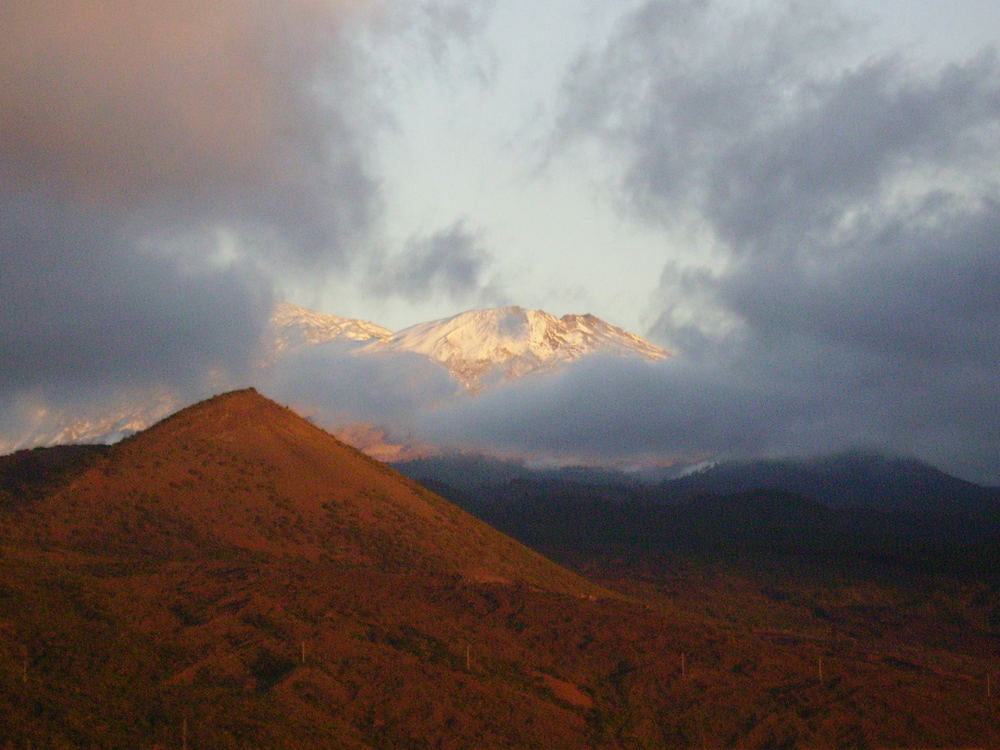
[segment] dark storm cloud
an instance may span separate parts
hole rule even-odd
[[[480,238],[462,222],[458,222],[429,236],[411,239],[400,254],[386,259],[370,272],[369,285],[375,293],[386,296],[397,295],[414,302],[442,296],[461,303],[472,301],[479,304],[498,304],[503,300],[496,280],[487,276],[493,258],[481,246]]]
[[[858,31],[851,23],[815,3],[778,4],[743,16],[722,17],[716,3],[647,3],[625,19],[605,48],[579,57],[567,80],[556,142],[595,135],[623,158],[622,185],[633,207],[654,221],[670,224],[685,207],[701,212],[721,239],[737,252],[746,252],[757,244],[768,248],[810,232],[831,230],[846,209],[875,196],[899,174],[920,167],[941,167],[986,151],[995,158],[995,130],[1000,101],[1000,69],[992,49],[933,73],[916,73],[899,57],[870,58],[858,66],[830,70],[830,62]]]
[[[725,13],[718,3],[647,2],[625,17],[606,47],[581,55],[567,78],[555,142],[593,139],[620,160],[623,206],[664,228],[699,223],[713,242],[716,261],[703,267],[688,256],[666,257],[656,305],[661,312],[651,334],[680,351],[678,357],[652,367],[597,362],[578,366],[556,381],[523,384],[441,417],[437,429],[460,431],[464,437],[573,455],[598,456],[603,446],[622,455],[743,456],[765,453],[801,453],[862,445],[921,456],[969,476],[1000,483],[1000,441],[989,415],[1000,413],[997,365],[1000,349],[1000,195],[994,178],[1000,163],[1000,67],[994,50],[973,53],[968,60],[934,69],[897,57],[868,57],[856,65],[835,64],[859,27],[813,3],[778,4],[740,16]]]
[[[250,265],[236,264],[222,268],[200,267],[186,270],[158,254],[138,252],[129,238],[112,230],[89,210],[10,202],[2,204],[3,232],[0,238],[3,261],[0,289],[4,315],[0,316],[0,382],[5,392],[34,385],[57,389],[87,382],[165,382],[194,387],[208,370],[220,368],[238,375],[246,371],[271,307],[270,286]]]
[[[718,233],[737,251],[743,248],[770,251],[836,230],[848,211],[881,199],[880,192],[917,167],[928,170],[978,158],[982,152],[995,159],[995,126],[1000,115],[1000,72],[994,52],[988,52],[963,65],[955,65],[929,79],[910,79],[899,60],[880,60],[842,74],[833,80],[812,84],[800,95],[795,112],[749,136],[740,137],[721,153],[707,175],[704,210]]]
[[[826,342],[845,351],[864,352],[894,359],[913,368],[929,368],[943,377],[947,369],[964,363],[992,369],[1000,359],[1000,338],[993,325],[1000,319],[1000,199],[985,198],[975,204],[943,195],[932,195],[874,227],[863,225],[823,247],[819,257],[782,255],[778,260],[761,254],[718,279],[718,298],[762,341],[774,341],[785,335]]]
[[[625,17],[604,48],[580,55],[565,81],[555,143],[565,145],[580,137],[597,135],[626,156],[623,184],[636,206],[656,215],[669,208],[667,200],[703,200],[705,190],[711,185],[716,163],[727,150],[801,105],[795,100],[808,95],[800,85],[814,67],[814,61],[833,51],[848,38],[851,24],[815,3],[776,4],[741,16],[712,2],[647,2]]]
[[[0,288],[0,419],[9,445],[32,424],[107,416],[124,392],[141,401],[160,391],[171,404],[183,403],[250,380],[278,276],[349,269],[379,213],[378,186],[369,166],[373,123],[381,116],[355,29],[359,2],[333,0],[129,2],[122,0],[12,0],[2,8],[4,44],[0,46]]]

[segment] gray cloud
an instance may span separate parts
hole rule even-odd
[[[69,5],[16,1],[4,11],[8,43],[0,52],[0,71],[6,83],[0,95],[0,129],[4,131],[0,177],[8,187],[39,192],[56,201],[97,207],[120,220],[126,211],[130,220],[189,227],[226,221],[234,231],[270,234],[269,253],[286,250],[291,258],[311,262],[335,259],[372,217],[375,185],[365,166],[361,126],[370,108],[358,91],[358,76],[342,29],[350,3],[309,0],[258,3],[226,0],[209,5],[188,1],[157,5],[87,0]],[[316,93],[321,80],[326,94]]]
[[[388,42],[406,62],[406,68],[398,72],[405,79],[415,73],[425,72],[428,67],[433,71],[435,83],[449,85],[470,78],[486,85],[493,80],[497,63],[490,44],[484,37],[496,0],[410,0],[381,7],[380,42]],[[397,86],[399,82],[391,79],[380,82],[389,88]]]
[[[1000,193],[994,176],[1000,163],[1000,64],[993,49],[936,69],[893,56],[848,63],[847,44],[861,29],[849,20],[813,3],[767,6],[740,16],[724,13],[717,2],[647,2],[625,17],[605,47],[582,54],[567,77],[554,144],[592,139],[618,160],[624,206],[653,224],[666,227],[698,224],[713,241],[716,259],[703,267],[689,256],[667,257],[654,305],[661,311],[651,335],[681,351],[678,357],[640,374],[620,365],[587,365],[548,385],[537,383],[441,418],[448,431],[464,420],[483,426],[462,435],[583,455],[598,455],[602,443],[624,454],[741,455],[808,452],[862,444],[922,456],[968,476],[1000,483],[1000,440],[984,415],[1000,413],[995,367],[1000,353]],[[547,419],[560,420],[567,434],[560,438],[543,427]]]
[[[632,207],[652,221],[669,225],[687,209],[697,211],[721,240],[737,253],[801,241],[804,234],[832,231],[849,209],[882,198],[882,191],[903,176],[958,163],[969,169],[983,153],[995,161],[996,122],[1000,101],[1000,69],[993,49],[933,72],[919,72],[900,57],[868,58],[861,64],[834,66],[860,28],[822,3],[800,3],[770,6],[742,15],[722,15],[718,2],[670,3],[653,0],[627,16],[605,47],[580,56],[566,80],[554,144],[594,136],[618,154],[623,165],[621,185]]]
[[[992,368],[1000,355],[1000,336],[992,324],[1000,318],[1000,258],[1000,197],[988,197],[974,203],[959,197],[934,194],[876,223],[867,222],[818,249],[816,255],[804,254],[774,258],[763,254],[743,264],[717,280],[717,298],[744,321],[754,336],[766,341],[791,336],[826,342],[843,350],[878,355],[915,368],[931,368],[937,372],[963,363]]]
[[[4,301],[4,314],[0,319],[0,346],[4,353],[0,367],[0,381],[5,393],[33,386],[56,388],[92,383],[168,382],[189,386],[197,384],[207,371],[222,368],[240,378],[245,373],[271,305],[270,284],[251,266],[241,262],[222,268],[201,267],[185,270],[159,254],[137,252],[133,243],[86,210],[74,210],[35,203],[8,202],[1,205],[4,229],[0,241],[5,265],[0,280],[0,296]]]
[[[419,413],[429,410],[456,393],[458,386],[441,366],[417,354],[389,352],[359,356],[352,354],[353,345],[333,341],[309,348],[285,357],[261,376],[261,386],[268,395],[301,408],[330,429],[357,422],[391,425],[394,430],[404,430],[416,423]]]
[[[990,160],[997,158],[990,133],[1000,115],[1000,69],[994,52],[988,52],[963,65],[955,65],[929,79],[911,79],[899,60],[880,60],[844,73],[835,79],[805,86],[793,113],[750,137],[741,138],[718,156],[708,176],[704,211],[719,235],[737,250],[748,248],[769,251],[818,240],[837,229],[848,212],[882,201],[884,192],[909,175],[920,181],[920,172],[940,168],[984,154]]]
[[[402,252],[384,259],[370,271],[368,284],[375,293],[382,295],[397,295],[414,302],[444,295],[455,302],[489,305],[501,304],[504,300],[498,280],[488,276],[492,258],[482,246],[479,236],[462,222],[457,223],[428,236],[414,238],[407,242]]]
[[[796,111],[807,98],[816,64],[849,40],[853,25],[821,3],[774,4],[740,15],[713,2],[660,2],[652,0],[626,15],[603,48],[586,52],[577,59],[565,82],[554,144],[561,147],[577,138],[596,136],[624,156],[623,186],[634,206],[652,219],[669,221],[680,207],[689,203],[703,205],[720,159],[731,149],[754,137],[755,130],[775,127],[786,112]]]
[[[377,205],[376,185],[366,169],[362,123],[371,107],[357,94],[362,83],[342,32],[350,3],[313,1],[144,4],[91,0],[70,4],[16,1],[3,11],[8,41],[0,52],[0,131],[0,245],[3,249],[1,344],[5,355],[0,380],[6,394],[17,388],[153,381],[188,386],[220,366],[242,379],[266,318],[272,277],[278,267],[313,269],[345,263],[350,247],[371,224]]]

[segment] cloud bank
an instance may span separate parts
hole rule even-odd
[[[628,429],[609,442],[620,449],[734,455],[812,451],[861,444],[915,454],[977,478],[1000,483],[1000,439],[985,415],[1000,413],[997,363],[1000,358],[1000,183],[1000,65],[995,48],[975,52],[966,60],[936,67],[892,55],[845,61],[843,52],[858,26],[817,3],[763,5],[743,15],[725,14],[718,3],[645,2],[625,17],[605,46],[581,54],[565,83],[554,143],[593,142],[618,163],[623,209],[661,228],[696,225],[713,252],[706,264],[665,257],[651,336],[680,350],[679,358],[658,366],[656,376],[598,366],[569,375],[549,393],[538,384],[522,395],[548,414],[557,402],[597,434],[615,431],[607,406],[581,415],[594,403],[632,405]],[[499,434],[509,443],[529,415],[518,413]],[[575,442],[577,449],[596,453],[598,447],[582,428]],[[476,406],[476,420],[491,422],[486,403]]]
[[[456,394],[459,387],[443,368],[424,357],[410,353],[389,352],[358,356],[352,351],[357,345],[333,341],[303,349],[283,358],[273,367],[262,372],[260,385],[269,396],[287,402],[314,417],[324,426],[333,429],[355,423],[375,424],[405,432],[425,413]]]

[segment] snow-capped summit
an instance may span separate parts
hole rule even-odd
[[[533,371],[551,369],[593,353],[641,357],[650,361],[669,357],[671,353],[592,315],[568,315],[558,318],[540,310],[526,310],[517,306],[467,311],[451,317],[419,324],[403,330],[390,337],[367,345],[364,351],[406,351],[421,354],[445,365],[454,376],[470,389],[479,389],[487,378],[512,379]]]

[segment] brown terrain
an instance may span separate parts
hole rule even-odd
[[[733,567],[669,558],[594,555],[558,551],[575,572],[556,564],[253,391],[238,391],[196,405],[111,448],[35,450],[0,459],[0,748],[723,748],[1000,747],[996,627],[989,619],[995,592],[977,581],[920,582],[837,580],[803,569]]]

